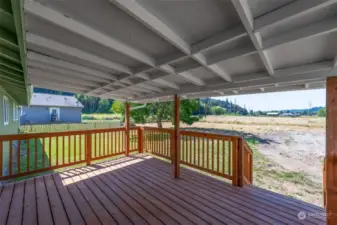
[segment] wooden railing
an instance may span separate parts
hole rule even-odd
[[[196,132],[188,131],[180,131],[180,147],[181,151],[180,158],[181,163],[194,168],[200,170],[226,178],[233,181],[233,157],[235,156],[234,152],[236,147],[237,137],[233,137],[221,135],[212,134]]]
[[[241,139],[243,144],[243,180],[244,184],[252,184],[253,180],[253,152],[245,140]]]
[[[66,132],[44,133],[23,134],[15,135],[4,135],[0,136],[0,180],[5,180],[28,175],[84,163],[91,164],[92,161],[125,154],[125,128],[114,128],[110,129],[92,130]],[[130,131],[130,152],[139,151],[138,138],[139,128],[132,128]]]
[[[125,128],[107,129],[64,132],[37,134],[6,135],[0,136],[0,180],[4,180],[74,165],[85,163],[89,165],[93,161],[120,155],[128,155],[125,142],[126,138],[126,132]],[[231,180],[233,184],[239,186],[252,183],[252,151],[247,144],[242,138],[235,136],[229,136],[189,131],[180,131],[180,163],[186,166]],[[129,132],[129,153],[134,152],[146,152],[171,160],[174,150],[174,130],[170,129],[143,127],[132,127]]]
[[[173,149],[172,150],[174,139],[173,130],[169,129],[160,128],[144,127],[142,128],[143,132],[143,147],[144,151],[148,152],[153,154],[167,159],[171,159],[171,157]]]

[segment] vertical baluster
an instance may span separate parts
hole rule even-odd
[[[27,139],[26,143],[27,147],[27,172],[31,171],[30,170],[30,139]]]
[[[34,163],[35,167],[34,165],[35,171],[37,169],[38,163],[37,165],[38,157],[38,149],[37,138],[34,138]]]
[[[211,158],[212,166],[211,168],[214,172],[215,168],[215,140],[213,137],[212,142],[212,148],[211,152],[212,156],[211,154],[212,160]]]
[[[207,163],[206,161],[207,165],[206,163],[207,169],[209,169],[209,140],[207,137],[207,148],[205,149],[206,151],[206,157]]]
[[[183,150],[184,160],[186,162],[187,162],[187,158],[188,160],[187,155],[186,144],[187,140],[186,142],[186,136],[184,135],[180,136],[182,137],[183,145],[181,145],[183,149],[182,152]]]
[[[232,161],[232,151],[233,145],[233,141],[232,139],[228,142],[226,142],[226,146],[228,146],[227,150],[228,152],[228,174],[231,175],[232,175],[231,167]]]
[[[115,153],[119,152],[117,149],[117,134],[118,133],[114,132],[115,142],[114,140],[114,145]]]
[[[45,153],[46,155],[45,150],[45,137],[43,137],[42,140],[42,168],[45,168]]]
[[[202,138],[202,163],[201,161],[202,165],[201,167],[204,168],[205,158],[205,148],[206,142],[205,138]]]
[[[77,135],[74,135],[74,162],[78,161],[77,160]]]
[[[21,164],[20,159],[21,159],[20,155],[21,149],[21,140],[18,140],[18,144],[17,155],[17,163],[18,173],[22,172],[21,171]]]
[[[65,136],[62,136],[62,164],[65,164]]]
[[[217,139],[217,172],[220,172],[219,166],[220,164],[219,159],[220,161],[220,156],[219,158],[220,152],[219,154],[220,148],[220,141],[221,140]]]
[[[3,141],[0,141],[0,177],[4,176],[3,175]]]
[[[9,148],[10,146],[9,157],[9,176],[12,176],[12,172],[13,168],[12,170],[13,158],[13,152],[12,141],[11,139],[9,144],[10,144]]]
[[[69,164],[71,160],[70,159],[70,134],[68,137],[68,162]]]
[[[202,138],[199,137],[197,138],[198,142],[197,140],[198,144],[198,152],[197,150],[198,156],[198,164],[196,165],[201,166],[201,162],[200,164],[201,160],[201,150],[200,139]]]
[[[188,147],[189,151],[188,149],[189,155],[189,163],[192,164],[192,136],[188,136],[189,140],[189,149]]]
[[[106,142],[105,135],[106,137],[106,132],[103,132],[103,144],[104,148],[103,146],[104,155],[106,156],[107,154],[106,149],[106,145],[105,140]]]
[[[49,136],[49,168],[53,165],[51,164],[52,160],[51,162],[52,159],[51,150],[52,138],[53,137]]]
[[[80,134],[79,137],[79,160],[83,160],[82,155],[82,134]]]
[[[59,137],[57,135],[56,137],[56,165],[57,167],[59,163],[58,162],[59,154],[59,150],[58,141]]]
[[[193,164],[196,165],[197,165],[196,162],[196,136],[193,136],[193,141],[194,145],[193,143],[194,149],[193,154],[194,152],[194,157]]]
[[[223,162],[222,169],[223,169],[222,173],[225,174],[226,174],[225,171],[225,164],[227,163],[226,158],[225,143],[224,139],[223,141],[222,139],[222,154],[223,154],[222,158]]]

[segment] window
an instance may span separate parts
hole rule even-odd
[[[18,105],[17,107],[15,103],[13,103],[13,121],[17,121],[18,120],[18,116],[19,112],[18,109]]]
[[[4,125],[8,125],[9,121],[9,103],[8,98],[4,96],[3,99],[3,111]]]
[[[60,119],[60,108],[49,108],[50,116],[50,121],[59,121]]]

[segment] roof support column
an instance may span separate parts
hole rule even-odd
[[[337,224],[337,128],[337,77],[331,77],[327,79],[326,88],[326,105],[327,109],[326,124],[326,147],[325,172],[323,180],[324,184],[323,183],[324,191],[325,205],[327,216],[327,224]]]
[[[126,149],[125,150],[125,156],[127,157],[129,156],[130,148],[130,104],[127,102],[125,102],[125,145],[124,145]]]
[[[179,178],[180,176],[180,98],[177,96],[179,95],[174,95],[174,146],[172,158],[173,164],[173,172],[174,178]]]

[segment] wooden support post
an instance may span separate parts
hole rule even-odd
[[[143,145],[144,139],[143,134],[144,128],[142,127],[138,127],[138,151],[139,153],[143,153]]]
[[[125,156],[127,157],[129,156],[130,148],[130,106],[128,102],[125,102],[125,138],[126,136],[125,141],[126,142],[125,145],[126,149],[125,150]]]
[[[92,135],[91,133],[87,133],[85,134],[86,140],[86,157],[87,165],[90,165],[91,164],[91,160],[92,148],[91,149],[92,145]],[[69,155],[69,159],[70,161],[70,157]]]
[[[243,165],[244,155],[242,139],[240,138],[233,140],[233,156],[232,154],[233,176],[232,185],[238,186],[241,187],[243,186],[244,172],[244,163]]]
[[[180,98],[176,95],[174,95],[174,139],[174,145],[173,164],[173,170],[174,178],[179,178],[180,176]]]
[[[326,105],[327,109],[326,124],[326,165],[325,178],[323,179],[326,183],[322,185],[326,188],[326,197],[325,201],[326,205],[327,220],[327,224],[337,224],[337,77],[330,77],[327,79],[326,90]]]

